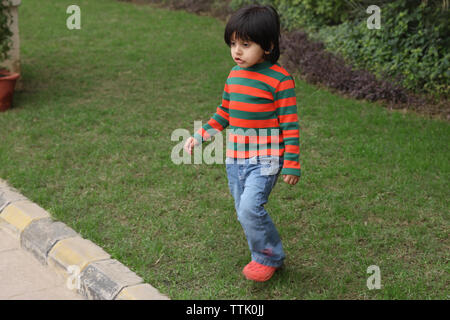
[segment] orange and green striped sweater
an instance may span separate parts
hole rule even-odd
[[[284,163],[281,174],[302,175],[299,160],[299,129],[294,81],[291,75],[277,63],[273,64],[269,60],[247,68],[242,68],[238,66],[233,67],[226,81],[221,104],[208,122],[194,134],[194,138],[200,142],[206,141],[212,136],[228,127],[230,132],[228,136],[226,156],[233,158],[250,158],[255,156],[270,155],[284,157]]]

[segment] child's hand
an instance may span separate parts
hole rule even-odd
[[[192,154],[192,150],[194,147],[195,146],[199,144],[199,143],[195,138],[191,137],[189,137],[186,141],[184,145],[184,150],[190,154]]]
[[[295,185],[299,180],[299,177],[294,175],[283,175],[283,179],[285,183],[287,183],[291,185]]]

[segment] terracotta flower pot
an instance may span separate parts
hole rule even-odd
[[[6,70],[0,70],[0,112],[8,110],[12,106],[13,95],[16,81],[21,75],[17,73],[11,73]]]

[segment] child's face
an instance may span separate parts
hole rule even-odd
[[[268,54],[270,52],[265,52],[260,45],[254,42],[247,40],[236,39],[235,33],[232,34],[230,43],[231,55],[233,59],[238,65],[239,67],[246,68],[250,67],[258,63],[264,62],[264,53]]]

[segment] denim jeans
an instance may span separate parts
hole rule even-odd
[[[259,156],[247,159],[240,159],[226,158],[226,167],[229,187],[235,202],[237,217],[243,228],[250,249],[252,260],[264,265],[275,267],[280,267],[283,263],[285,257],[278,231],[264,207],[268,200],[269,194],[275,185],[283,164],[283,158],[271,156]]]

